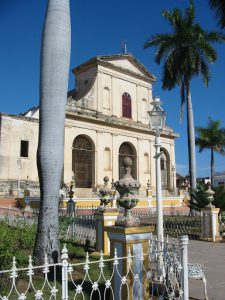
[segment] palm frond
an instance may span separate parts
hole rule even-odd
[[[171,12],[167,10],[164,10],[161,14],[170,24],[174,29],[176,27],[176,23],[182,18],[182,11],[180,9],[176,8],[171,11]]]
[[[168,43],[170,42],[172,35],[170,34],[157,34],[155,35],[154,35],[147,40],[144,45],[144,49],[148,48],[152,46],[159,46],[160,48],[161,44]]]
[[[225,1],[223,0],[209,0],[210,6],[211,8],[215,10],[216,14],[216,16],[218,19],[218,27],[219,25],[221,29],[225,28]]]
[[[188,26],[192,26],[194,21],[195,15],[195,8],[192,0],[190,0],[190,4],[188,8],[186,8],[184,17],[188,25]]]
[[[209,32],[205,31],[204,39],[208,41],[208,42],[217,43],[223,43],[225,40],[225,36],[222,32],[218,31],[211,31]]]

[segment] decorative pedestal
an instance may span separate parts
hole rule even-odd
[[[118,215],[118,212],[111,212],[104,211],[100,212],[96,212],[95,214],[96,222],[96,249],[98,252],[103,251],[103,252],[105,255],[109,255],[110,251],[110,245],[108,236],[104,228],[106,226],[110,226],[114,225]]]
[[[211,207],[207,207],[201,210],[203,220],[202,223],[202,238],[204,239],[208,239],[214,242],[219,238],[219,224],[218,219],[219,209],[217,208]]]
[[[132,260],[132,269],[134,273],[133,275],[129,273],[128,290],[126,287],[122,288],[121,278],[118,276],[114,276],[112,284],[113,284],[114,298],[117,299],[130,299],[137,300],[144,299],[149,299],[149,294],[145,291],[148,290],[147,282],[142,284],[141,287],[139,285],[135,286],[134,279],[134,274],[140,273],[142,277],[142,271],[139,273],[141,264],[140,257],[141,250],[145,255],[148,250],[148,244],[154,230],[154,226],[130,227],[126,227],[108,226],[104,228],[108,235],[110,242],[110,255],[112,259],[114,257],[114,253],[115,247],[117,250],[117,257],[127,257],[128,253],[128,249],[130,248],[131,254],[135,256]],[[127,259],[122,259],[124,260],[119,260],[118,271],[121,276],[126,276],[128,271],[128,266]],[[143,265],[148,269],[148,257],[144,255]]]
[[[114,197],[111,203],[111,207],[115,209],[117,208],[117,199]]]
[[[151,189],[147,189],[146,192],[146,194],[148,198],[152,198],[152,190]]]

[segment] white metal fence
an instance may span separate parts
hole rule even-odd
[[[68,258],[68,252],[66,246],[62,249],[61,262],[56,264],[49,264],[46,256],[44,266],[34,266],[30,255],[27,268],[17,269],[16,264],[16,260],[14,257],[11,270],[0,271],[0,300],[28,300],[32,299],[36,300],[53,299],[71,300],[90,299],[97,300],[104,299],[118,299],[122,300],[131,299],[139,300],[144,299],[153,299],[188,300],[188,276],[187,253],[188,236],[182,236],[177,246],[174,241],[171,243],[167,242],[163,244],[155,240],[150,241],[147,253],[141,251],[133,253],[129,250],[126,257],[118,257],[116,248],[112,258],[104,258],[102,252],[98,260],[91,258],[88,253],[85,261],[73,264],[69,263]]]

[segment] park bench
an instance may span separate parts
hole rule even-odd
[[[202,281],[204,284],[204,289],[205,299],[208,300],[209,300],[208,295],[207,297],[207,292],[206,279],[203,265],[199,264],[190,264],[189,262],[188,267],[188,278],[199,280],[203,280]]]

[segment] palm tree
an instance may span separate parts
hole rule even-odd
[[[211,31],[209,32],[204,30],[199,24],[195,22],[195,9],[191,0],[189,7],[183,11],[179,9],[173,9],[171,12],[167,11],[162,11],[162,15],[169,23],[173,32],[166,34],[157,34],[153,36],[144,44],[144,48],[155,46],[157,50],[155,56],[155,60],[157,64],[164,62],[162,84],[163,89],[172,90],[175,86],[179,86],[181,95],[181,118],[185,103],[187,106],[187,121],[188,143],[189,162],[190,184],[191,188],[196,187],[196,171],[195,148],[195,142],[194,119],[192,105],[190,84],[192,79],[196,76],[201,75],[206,86],[208,85],[209,79],[209,64],[214,63],[217,58],[217,53],[211,44],[216,43],[225,42],[225,36],[219,32]]]
[[[211,182],[212,188],[214,185],[215,166],[214,163],[214,152],[216,152],[222,155],[225,155],[225,128],[219,128],[220,126],[220,121],[214,121],[210,118],[209,118],[207,127],[197,127],[196,129],[198,136],[197,138],[196,136],[196,143],[199,147],[199,152],[202,152],[203,150],[210,149],[211,153],[211,160],[210,164],[211,172]]]
[[[44,259],[44,254],[47,253],[50,261],[53,262],[57,261],[60,255],[58,232],[58,216],[59,194],[60,184],[64,158],[64,134],[65,110],[67,97],[68,79],[70,56],[70,47],[71,33],[69,0],[49,0],[47,10],[42,39],[40,81],[40,107],[39,130],[39,139],[37,155],[37,161],[41,193],[40,202],[40,209],[38,221],[38,226],[34,249],[34,254],[37,264],[42,264]]]
[[[225,28],[225,1],[223,0],[209,0],[210,7],[216,11],[216,15],[218,19],[218,27],[219,25],[221,29]]]

